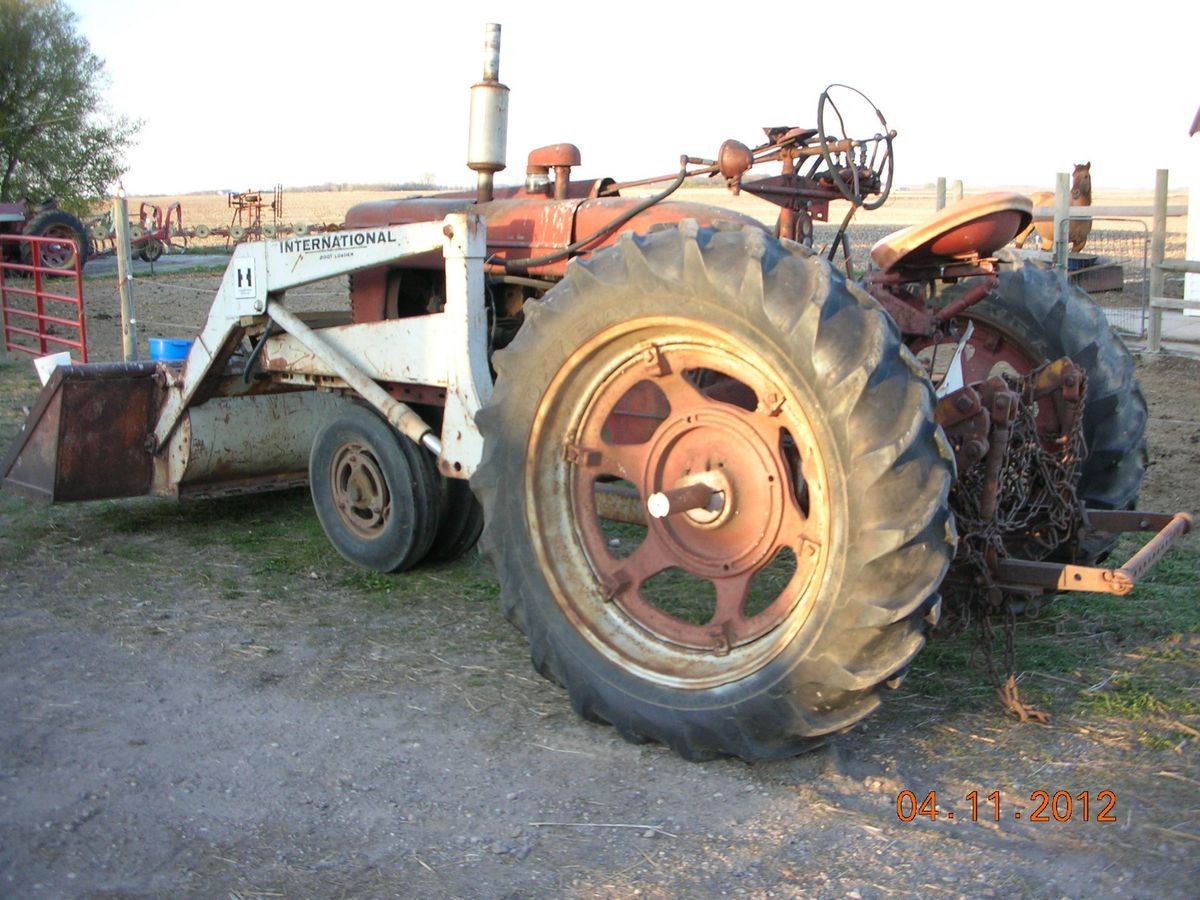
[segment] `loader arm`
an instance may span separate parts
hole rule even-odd
[[[491,396],[484,286],[485,225],[477,215],[458,213],[442,221],[337,232],[320,236],[241,245],[233,256],[205,322],[181,368],[168,362],[60,367],[47,384],[0,467],[2,485],[45,503],[149,495],[181,498],[277,489],[307,482],[306,466],[316,431],[341,408],[336,392],[358,395],[401,432],[433,453],[444,476],[466,480],[474,472],[483,448],[473,415]],[[285,305],[288,289],[440,249],[445,258],[446,302],[443,312],[345,327],[312,327]],[[440,438],[417,412],[394,397],[396,381],[445,394]],[[226,365],[247,334],[260,336],[256,363],[268,377],[246,380]],[[263,339],[269,323],[282,332]]]
[[[165,448],[188,407],[205,399],[204,386],[220,375],[230,354],[240,343],[247,328],[273,321],[285,333],[268,339],[262,358],[265,368],[285,378],[314,377],[333,378],[365,399],[400,431],[437,454],[440,469],[449,477],[469,477],[482,451],[473,416],[490,395],[483,272],[486,238],[483,220],[472,214],[453,214],[442,221],[346,231],[240,245],[229,264],[214,303],[179,375],[171,380],[153,431],[153,447]],[[311,329],[285,306],[286,290],[441,249],[445,258],[446,304],[443,313],[332,329]],[[411,408],[390,396],[376,381],[402,381],[447,389],[442,441]]]

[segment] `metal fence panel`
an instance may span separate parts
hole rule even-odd
[[[55,237],[37,237],[22,235],[0,235],[0,321],[5,349],[40,357],[64,349],[75,352],[79,362],[88,362],[82,284],[82,259],[74,242]],[[63,250],[68,243],[74,250],[68,262]],[[59,265],[46,264],[49,257],[55,258]]]

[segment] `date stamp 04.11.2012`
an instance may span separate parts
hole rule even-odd
[[[998,823],[1004,820],[1023,820],[1033,822],[1066,822],[1075,821],[1105,823],[1116,823],[1116,797],[1114,791],[1082,792],[1035,790],[1029,794],[1028,804],[1023,800],[1006,802],[998,789],[982,796],[976,789],[951,802],[944,797],[940,806],[937,790],[931,790],[922,796],[911,790],[902,790],[896,796],[896,815],[901,822],[912,822],[920,818],[936,821],[989,821]]]

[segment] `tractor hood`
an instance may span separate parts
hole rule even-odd
[[[515,188],[497,191],[498,199],[478,204],[472,194],[452,194],[363,203],[350,209],[346,217],[346,228],[365,228],[439,220],[454,212],[473,211],[486,218],[490,270],[502,271],[504,261],[516,261],[550,254],[603,229],[606,225],[642,202],[643,198],[586,196],[596,190],[593,183],[572,184],[572,194],[582,194],[557,200]],[[703,227],[721,219],[768,230],[756,219],[712,205],[682,201],[664,201],[644,210],[620,228],[590,244],[582,255],[612,245],[623,231],[643,233],[653,225],[694,219]],[[560,277],[565,271],[567,259],[528,269],[528,274],[543,277]],[[439,269],[441,257],[433,254],[406,261],[406,265]]]

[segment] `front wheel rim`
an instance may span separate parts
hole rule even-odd
[[[369,447],[358,443],[347,443],[338,448],[331,462],[331,483],[333,503],[338,515],[349,531],[358,537],[367,540],[377,539],[386,531],[390,523],[392,506],[390,492],[379,461]]]

